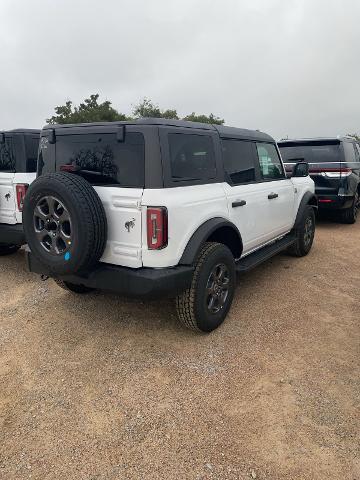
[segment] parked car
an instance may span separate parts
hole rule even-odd
[[[295,163],[303,160],[309,164],[310,175],[314,182],[319,204],[319,211],[334,211],[338,218],[345,223],[355,223],[360,205],[360,144],[352,137],[340,137],[338,138],[324,138],[285,140],[278,143],[287,171],[291,171]]]
[[[315,229],[314,210],[317,206],[313,182],[308,175],[308,166],[302,162],[295,166],[292,178],[287,178],[275,140],[265,133],[229,127],[161,119],[145,119],[133,122],[46,126],[41,133],[38,166],[39,175],[29,188],[24,205],[24,225],[29,248],[27,256],[30,270],[53,278],[62,287],[77,293],[84,293],[96,288],[138,296],[175,295],[178,316],[182,323],[192,329],[208,332],[219,326],[227,315],[232,302],[236,284],[236,272],[245,272],[281,251],[286,250],[297,256],[304,256],[311,250]]]
[[[22,217],[23,201],[27,188],[36,177],[36,167],[40,134],[40,130],[19,129],[4,132],[0,132],[0,255],[10,254],[16,252],[25,241],[22,225]]]

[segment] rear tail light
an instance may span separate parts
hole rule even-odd
[[[28,184],[17,184],[16,186],[16,190],[17,206],[19,211],[22,212],[23,208],[24,197],[25,197],[27,189],[28,189]]]
[[[147,236],[148,248],[152,250],[157,249],[161,249],[166,247],[168,242],[168,222],[167,209],[164,207],[147,207]]]
[[[315,174],[323,176],[330,178],[336,178],[349,176],[352,172],[352,169],[350,168],[345,167],[341,168],[329,168],[323,167],[325,168],[316,168],[310,169],[310,174]]]
[[[61,172],[74,173],[78,172],[80,169],[80,167],[76,165],[70,164],[68,165],[62,165],[60,166],[60,170]]]

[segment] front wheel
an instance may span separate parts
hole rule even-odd
[[[1,244],[0,245],[0,256],[4,256],[13,254],[17,252],[20,248],[21,247],[17,245]]]
[[[210,332],[218,327],[224,320],[230,308],[234,295],[236,283],[235,263],[234,258],[230,250],[225,245],[213,242],[206,242],[201,250],[196,263],[191,286],[184,292],[176,297],[176,303],[177,313],[179,319],[186,327],[197,331]]]
[[[300,257],[307,255],[310,251],[313,243],[315,232],[315,215],[313,207],[307,206],[300,223],[296,230],[296,242],[287,250],[290,254],[295,256]]]

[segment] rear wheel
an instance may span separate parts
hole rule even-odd
[[[204,245],[198,257],[195,267],[191,287],[181,294],[176,299],[176,303],[178,318],[186,327],[197,331],[210,332],[218,327],[224,320],[230,308],[234,295],[236,283],[235,263],[234,258],[230,250],[224,244],[206,242]]]
[[[360,207],[359,200],[359,194],[357,191],[354,197],[353,203],[351,207],[341,212],[341,221],[344,223],[349,224],[353,224],[356,222],[358,213]]]
[[[73,292],[73,293],[82,294],[88,293],[93,291],[94,289],[91,288],[84,285],[79,284],[75,284],[65,281],[57,279],[54,279],[55,283],[61,288],[65,290]]]
[[[301,257],[307,255],[310,251],[313,243],[315,232],[315,215],[313,207],[307,206],[300,223],[296,230],[296,241],[288,250],[289,253],[294,256]]]
[[[17,245],[1,244],[0,245],[0,256],[4,256],[13,254],[17,252],[20,248],[21,247]]]

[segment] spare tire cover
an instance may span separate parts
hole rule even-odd
[[[66,275],[90,271],[99,260],[105,248],[107,233],[107,224],[105,211],[102,202],[93,187],[83,178],[77,175],[69,173],[53,173],[38,177],[30,186],[24,200],[23,217],[23,225],[26,239],[32,253],[40,263],[44,265],[51,274],[58,275]]]

